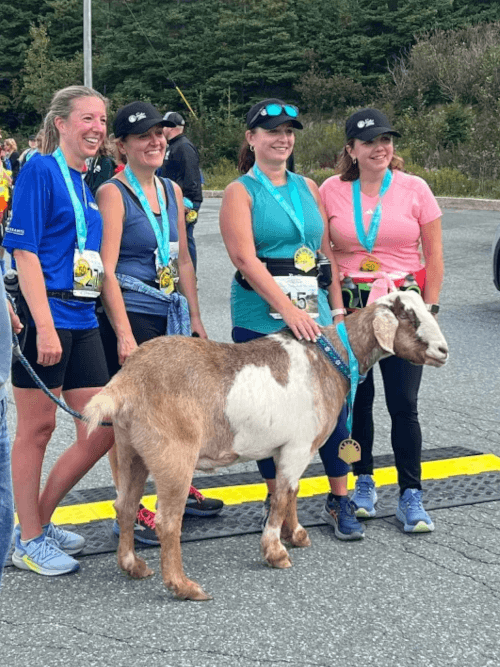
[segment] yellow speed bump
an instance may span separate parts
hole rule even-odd
[[[476,475],[487,472],[500,471],[500,458],[492,454],[481,455],[431,461],[422,463],[422,479],[440,479],[457,476],[470,475]],[[112,500],[107,500],[82,504],[57,507],[52,519],[55,524],[82,524],[100,520],[116,518]],[[256,501],[262,501],[266,495],[266,485],[262,483],[200,489],[203,494],[213,498],[218,498],[228,505],[234,505]],[[308,497],[329,492],[329,483],[325,476],[303,478],[300,483],[299,497]],[[375,483],[380,487],[397,483],[397,472],[394,466],[374,470]],[[155,494],[143,498],[143,503],[150,509],[154,509],[156,498]],[[354,475],[348,474],[348,489],[354,489]]]

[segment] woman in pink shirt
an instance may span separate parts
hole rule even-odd
[[[437,315],[443,272],[441,225],[441,211],[428,185],[422,179],[402,172],[403,161],[394,153],[393,136],[400,136],[391,126],[385,115],[376,109],[367,108],[354,113],[346,122],[346,143],[339,165],[339,174],[326,180],[319,189],[328,217],[330,238],[343,282],[343,290],[348,308],[362,307],[393,287],[419,289],[432,314]],[[423,366],[415,366],[404,360],[392,356],[380,361],[387,406],[392,420],[391,438],[400,489],[400,496],[396,516],[403,524],[405,532],[428,532],[434,530],[434,526],[422,503],[421,470],[421,432],[418,420],[417,401]],[[361,444],[361,460],[353,465],[357,485],[351,500],[356,504],[358,517],[374,517],[377,496],[373,479],[373,442],[374,436],[373,413],[374,386],[372,369],[365,382],[358,387],[354,408],[352,437]]]

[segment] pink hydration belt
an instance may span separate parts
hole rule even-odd
[[[372,283],[367,302],[367,306],[377,299],[389,293],[396,290],[404,284],[408,272],[389,273],[380,271],[374,272],[355,272],[348,275],[356,283]],[[423,295],[426,275],[426,270],[424,266],[423,268],[413,274],[420,289]]]

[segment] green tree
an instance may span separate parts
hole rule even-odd
[[[55,91],[69,85],[82,84],[83,64],[82,53],[76,55],[70,60],[57,59],[52,57],[50,49],[50,39],[47,34],[46,26],[42,24],[38,27],[32,26],[30,30],[32,42],[27,52],[23,71],[21,79],[22,83],[20,94],[23,104],[30,106],[41,116],[44,114]]]

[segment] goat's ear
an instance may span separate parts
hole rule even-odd
[[[393,347],[395,336],[399,323],[397,318],[390,309],[384,306],[381,306],[376,309],[373,324],[373,328],[376,339],[382,349],[391,354],[395,354]]]

